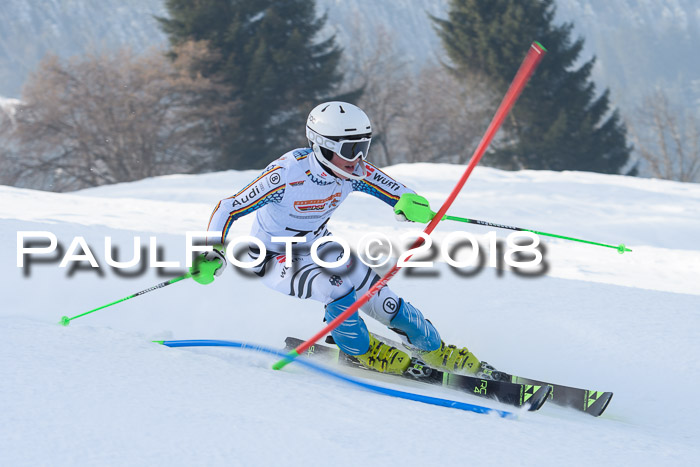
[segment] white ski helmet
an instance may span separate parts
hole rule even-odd
[[[367,176],[364,163],[366,159],[371,139],[371,124],[369,118],[361,109],[354,105],[346,102],[333,101],[320,104],[311,111],[307,120],[306,134],[315,156],[322,165],[330,167],[334,171],[352,179],[361,180]],[[349,173],[330,162],[334,153],[348,161],[355,161],[359,158],[361,176]]]

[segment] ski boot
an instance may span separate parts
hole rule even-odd
[[[480,370],[480,361],[466,348],[458,348],[453,345],[445,345],[444,341],[441,341],[441,345],[438,349],[431,351],[425,351],[417,350],[415,351],[420,359],[433,368],[451,373],[467,375],[474,375]]]
[[[354,355],[355,358],[367,367],[383,373],[404,374],[412,363],[410,356],[404,352],[392,346],[386,344],[378,340],[369,332],[370,342],[368,351],[361,355]]]
[[[421,312],[411,304],[401,299],[398,311],[391,321],[389,327],[401,336],[405,347],[409,349],[414,356],[429,366],[435,369],[452,373],[472,375],[478,371],[480,362],[467,348],[458,349],[454,346],[448,346],[440,339],[440,335],[430,321],[424,318]]]

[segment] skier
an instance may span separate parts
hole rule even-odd
[[[257,212],[251,234],[262,242],[267,252],[260,265],[254,271],[269,288],[300,298],[317,300],[325,305],[325,319],[330,322],[345,310],[381,278],[353,254],[345,265],[335,270],[323,268],[312,260],[309,247],[317,239],[331,235],[327,228],[328,221],[335,210],[352,191],[361,191],[374,196],[393,207],[398,220],[427,222],[433,215],[426,200],[366,161],[372,135],[370,120],[362,110],[354,105],[338,101],[320,104],[309,113],[306,129],[309,147],[290,151],[267,166],[258,177],[233,196],[220,200],[214,210],[207,230],[220,233],[213,250],[196,257],[192,270],[196,281],[205,284],[221,275],[227,264],[223,246],[233,222],[245,215]],[[398,333],[416,358],[434,368],[455,373],[487,375],[494,368],[480,362],[468,349],[445,345],[436,329],[418,309],[385,286],[367,302],[362,311]],[[362,318],[356,312],[330,333],[342,351],[355,357],[366,366],[381,372],[403,374],[412,365],[411,357],[401,350],[381,342],[369,332]],[[329,262],[339,259],[335,245],[325,242],[318,250],[318,257]],[[293,244],[292,258],[285,257],[285,243],[271,241],[273,237],[291,237],[304,237],[302,242]],[[250,244],[249,255],[253,260],[259,259],[261,252],[258,246]],[[422,202],[406,202],[411,197]],[[289,258],[292,267],[285,266]]]

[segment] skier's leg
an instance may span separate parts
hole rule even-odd
[[[419,310],[410,303],[399,297],[386,285],[362,308],[365,312],[402,336],[404,343],[422,360],[430,366],[447,371],[460,373],[473,374],[479,371],[481,362],[466,348],[458,348],[453,345],[446,345],[442,340],[439,333],[431,322],[427,320]],[[358,295],[364,293],[381,278],[370,268],[363,264],[356,265],[350,276],[358,289]]]
[[[291,268],[284,266],[286,258],[281,255],[269,261],[262,280],[267,286],[286,294],[305,299],[310,298],[326,305],[326,319],[333,319],[354,302],[357,296],[353,286],[359,287],[359,294],[365,293],[379,278],[377,274],[353,256],[347,264],[333,270],[325,269],[313,262],[309,255],[293,256]],[[430,366],[450,371],[474,372],[479,368],[472,369],[476,358],[467,350],[445,345],[433,325],[425,319],[420,311],[399,297],[389,287],[383,287],[361,310],[401,334],[412,349]],[[354,355],[368,367],[384,372],[402,373],[410,362],[408,355],[400,350],[382,343],[369,333],[363,320],[356,313],[331,333],[339,346],[347,354]],[[331,249],[319,248],[319,256],[325,261],[331,262],[337,260],[337,253]]]
[[[331,333],[336,344],[343,352],[349,355],[360,355],[366,353],[370,346],[370,341],[369,332],[364,322],[356,311],[342,323],[334,329]],[[345,311],[357,299],[353,288],[351,291],[344,296],[329,303],[325,308],[325,317],[327,322],[330,322]]]
[[[398,311],[390,323],[390,327],[396,332],[403,335],[408,344],[423,361],[432,367],[451,372],[467,374],[477,373],[480,369],[480,361],[466,347],[458,348],[453,345],[446,345],[441,339],[436,329],[429,321],[425,319],[420,311],[408,302],[401,300]]]
[[[263,278],[263,283],[267,286],[282,293],[299,298],[319,301],[325,305],[348,294],[353,288],[352,283],[338,274],[330,273],[314,262],[311,255],[296,255],[291,258],[291,267],[286,267],[287,258],[283,254],[271,259],[264,271]]]
[[[433,325],[427,320],[419,310],[395,294],[390,287],[385,286],[363,306],[363,311],[402,336],[411,347],[424,351],[431,351],[439,348],[441,343],[440,335]],[[373,270],[353,257],[354,268],[348,275],[357,289],[357,295],[365,294],[380,278]]]
[[[410,355],[392,346],[383,343],[375,338],[368,330],[359,313],[355,312],[331,332],[336,344],[344,353],[354,356],[367,367],[385,373],[403,374],[411,363]],[[330,322],[347,309],[357,299],[354,288],[350,293],[326,305],[326,320]]]
[[[326,270],[313,262],[312,258],[308,255],[299,255],[291,258],[291,267],[285,267],[286,256],[281,255],[271,260],[263,275],[263,282],[272,289],[303,299],[311,299],[325,304],[325,319],[330,322],[347,309],[356,299],[355,291],[350,280],[343,274],[345,270]],[[370,337],[366,326],[358,313],[354,313],[339,326],[331,332],[336,344],[346,353],[350,355],[361,355],[367,353],[370,348]],[[323,260],[331,262],[329,258]]]
[[[357,311],[331,332],[335,342],[344,353],[354,356],[367,367],[382,372],[403,374],[411,363],[410,356],[397,348],[383,343],[371,335]],[[370,270],[371,274],[367,274],[366,268],[353,254],[347,263],[335,269],[313,269],[309,276],[307,287],[311,298],[326,304],[325,317],[329,322],[345,311],[357,298],[354,287],[357,283],[365,289],[369,286],[368,280],[376,275]],[[318,250],[318,255],[323,261],[330,262],[336,261],[340,256],[340,250],[328,242]],[[372,313],[374,307],[370,306],[362,309],[386,324],[389,320],[386,313]],[[381,299],[388,298],[387,311],[392,312],[390,303],[399,299],[391,293],[383,295]]]

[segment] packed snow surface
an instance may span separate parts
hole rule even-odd
[[[61,315],[73,316],[133,294],[185,271],[185,231],[204,231],[215,202],[236,192],[256,176],[254,171],[163,177],[64,194],[0,187],[0,233],[4,307],[0,313],[0,465],[379,465],[694,465],[700,456],[697,390],[700,380],[700,185],[575,172],[502,171],[477,167],[448,214],[616,245],[623,243],[634,251],[620,255],[613,249],[544,237],[546,274],[533,277],[485,266],[461,276],[438,260],[434,268],[409,275],[403,270],[389,285],[425,313],[447,342],[465,346],[498,368],[524,376],[616,393],[604,416],[597,418],[547,404],[537,413],[519,413],[516,422],[372,394],[291,364],[280,372],[270,370],[275,357],[234,349],[171,349],[150,341],[167,339],[220,339],[251,342],[282,348],[285,336],[309,337],[322,328],[322,305],[277,294],[233,268],[207,287],[188,279],[74,320],[68,328],[57,325]],[[335,213],[329,228],[355,245],[366,232],[381,232],[393,238],[425,226],[394,222],[392,210],[375,198],[355,193]],[[465,169],[460,166],[417,164],[388,167],[387,172],[428,198],[436,211]],[[60,267],[61,254],[33,255],[18,268],[17,232],[52,231],[65,254],[75,237],[83,237],[100,266]],[[172,263],[163,275],[150,268],[125,277],[105,262],[105,236],[118,248],[120,262],[132,258],[137,236],[148,264],[150,236],[160,249],[159,260]],[[437,228],[436,242],[457,229],[475,234],[488,254],[488,231],[505,240],[510,231],[444,220]],[[509,410],[500,404],[442,388],[409,388],[426,394]],[[234,224],[229,238],[247,235],[252,216]],[[368,318],[369,329],[388,335],[392,333]]]

